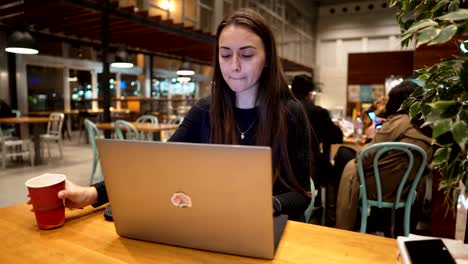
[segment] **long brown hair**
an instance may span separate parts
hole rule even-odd
[[[219,37],[224,28],[230,25],[241,26],[253,32],[261,38],[264,46],[266,62],[264,68],[260,76],[256,101],[258,112],[256,145],[263,146],[270,146],[272,150],[274,181],[279,179],[282,184],[289,189],[303,192],[293,173],[289,158],[287,145],[288,137],[287,117],[288,111],[286,104],[288,100],[293,98],[288,88],[279,59],[273,34],[263,17],[252,9],[239,9],[223,20],[218,27],[216,36],[217,40],[215,54],[215,66],[213,75],[212,94],[210,113],[211,124],[210,137],[210,142],[217,144],[239,144],[239,133],[236,128],[234,115],[235,101],[235,94],[230,88],[222,76],[219,60]]]

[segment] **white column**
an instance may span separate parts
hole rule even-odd
[[[223,15],[224,5],[224,1],[222,0],[214,0],[213,16],[212,27],[212,33],[215,34],[216,34],[217,26],[219,25],[223,18],[224,14]]]
[[[70,93],[70,83],[68,79],[69,79],[69,68],[65,67],[63,69],[63,87],[64,111],[67,112],[71,110]]]
[[[392,35],[388,37],[388,49],[391,51],[400,50],[400,45],[396,45],[398,44],[397,42],[397,38],[394,36]]]
[[[122,73],[118,72],[116,74],[115,87],[114,85],[116,100],[117,98],[116,105],[116,109],[120,110],[121,108],[121,101],[119,100],[121,97],[121,87],[120,89],[121,81],[121,74]]]
[[[97,72],[94,68],[92,71],[91,69],[91,76],[92,94],[92,98],[94,99],[98,99],[98,83]],[[98,102],[97,100],[93,100],[92,103],[92,110],[98,110],[99,107]]]
[[[26,115],[29,111],[28,107],[28,103],[27,78],[26,80],[27,72],[27,68],[24,60],[24,56],[29,56],[27,55],[22,55],[16,54],[16,73],[17,91],[18,109],[21,113],[21,115]],[[29,138],[29,127],[26,125],[20,125],[21,138]]]
[[[368,37],[363,37],[362,40],[362,52],[367,52],[368,50]]]
[[[151,59],[149,55],[144,55],[144,70],[143,68],[144,74],[144,83],[142,86],[142,92],[141,96],[146,98],[151,97],[151,87],[152,89],[151,83],[152,85],[152,81],[150,78],[152,69],[150,69],[150,59]]]

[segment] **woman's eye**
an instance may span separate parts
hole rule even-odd
[[[221,54],[221,57],[224,58],[228,58],[232,55],[228,54]]]
[[[253,54],[242,54],[241,56],[244,58],[250,58],[254,56]]]

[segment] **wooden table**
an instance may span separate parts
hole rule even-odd
[[[0,237],[2,241],[0,257],[0,263],[155,263],[321,263],[395,263],[397,255],[397,245],[396,240],[387,238],[296,222],[288,221],[287,225],[275,256],[274,260],[262,260],[170,246],[118,237],[113,224],[104,220],[103,211],[89,207],[82,210],[66,211],[66,225],[53,230],[44,231],[37,228],[33,214],[29,211],[30,207],[24,204],[0,209]]]
[[[50,117],[28,117],[24,116],[22,117],[0,118],[0,123],[24,124],[32,124],[33,126],[33,139],[35,156],[34,160],[34,164],[38,165],[42,163],[42,160],[40,146],[40,133],[39,124],[47,123],[52,120],[48,118]]]
[[[149,123],[143,123],[131,122],[131,123],[138,131],[145,132],[158,132],[168,130],[173,130],[177,129],[178,125],[174,124],[160,124],[156,125]],[[105,130],[115,130],[113,121],[112,123],[97,123],[96,126],[98,129]]]

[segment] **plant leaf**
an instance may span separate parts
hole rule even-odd
[[[416,102],[412,104],[410,108],[409,113],[410,117],[413,118],[418,114],[420,107],[420,102]]]
[[[435,139],[436,139],[440,136],[450,131],[451,131],[452,124],[452,120],[450,119],[441,119],[443,120],[436,121],[434,126],[433,131],[432,137]]]
[[[467,124],[463,121],[459,120],[460,121],[456,121],[454,125],[453,124],[452,132],[454,140],[456,141],[462,150],[465,150],[465,147],[468,140],[468,128]]]
[[[437,37],[430,41],[429,45],[432,45],[444,43],[450,40],[456,33],[458,29],[459,28],[455,25],[449,25],[441,30],[439,35]]]
[[[434,109],[443,111],[447,110],[450,107],[454,105],[456,105],[457,102],[452,100],[448,101],[438,101],[434,103],[428,104]]]
[[[450,3],[450,1],[448,0],[439,0],[436,5],[432,8],[431,12],[434,14],[440,9]]]
[[[440,165],[448,160],[450,153],[450,149],[448,148],[440,148],[434,153],[432,163],[437,166]]]
[[[435,38],[440,34],[441,30],[437,28],[431,26],[424,29],[417,34],[417,38],[418,46],[429,42]]]
[[[434,21],[431,19],[424,19],[418,22],[413,24],[405,33],[405,34],[408,33],[414,32],[413,33],[424,28],[431,26],[438,26],[438,23]]]
[[[458,10],[451,12],[437,18],[439,20],[451,21],[464,20],[468,19],[468,9],[458,9]]]
[[[452,0],[452,1],[448,7],[448,11],[451,12],[452,12],[456,11],[459,7],[460,2],[457,0]]]

